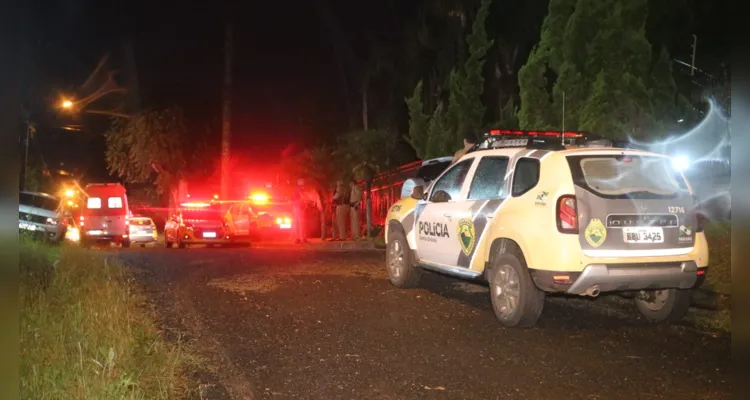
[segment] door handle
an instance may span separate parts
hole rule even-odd
[[[494,216],[492,215],[488,215],[484,217],[489,220],[491,219],[494,219]]]

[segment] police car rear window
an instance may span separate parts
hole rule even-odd
[[[568,161],[575,184],[588,190],[601,197],[610,198],[641,198],[645,199],[672,198],[688,188],[682,176],[672,167],[670,158],[655,156],[607,155],[592,155],[590,156],[569,156]]]

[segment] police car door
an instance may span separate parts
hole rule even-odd
[[[461,161],[452,166],[437,179],[428,194],[428,198],[419,202],[416,211],[416,246],[420,262],[431,264],[438,267],[454,267],[456,263],[456,256],[460,249],[459,243],[456,237],[458,233],[456,225],[463,216],[465,209],[466,189],[469,173],[475,158],[469,158]]]
[[[489,226],[494,222],[497,213],[507,197],[507,192],[506,182],[508,174],[509,157],[502,155],[489,155],[480,158],[473,173],[464,207],[464,214],[457,224],[457,235],[456,240],[461,248],[453,255],[454,265],[461,268],[471,268],[474,260],[475,252],[483,240],[489,240],[486,233],[490,231]]]

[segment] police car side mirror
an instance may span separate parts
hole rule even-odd
[[[438,203],[447,202],[451,200],[451,197],[446,191],[442,190],[437,190],[432,196],[432,202]]]
[[[423,199],[425,194],[424,187],[420,185],[416,186],[412,189],[411,197],[418,200]]]

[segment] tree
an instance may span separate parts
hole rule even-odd
[[[425,114],[422,99],[422,81],[419,82],[411,97],[405,99],[409,112],[409,135],[406,139],[414,148],[420,158],[427,159],[451,154],[461,146],[462,140],[466,134],[475,133],[483,126],[485,107],[481,101],[484,85],[483,69],[485,57],[493,42],[488,39],[484,25],[492,0],[483,0],[472,25],[472,31],[466,38],[469,49],[469,55],[463,66],[459,69],[454,68],[449,77],[450,94],[447,104],[440,100],[429,116]]]
[[[547,17],[544,22],[540,41],[519,73],[519,84],[521,92],[521,107],[518,114],[520,127],[524,129],[561,129],[563,121],[563,102],[565,129],[592,131],[616,138],[653,136],[664,123],[675,122],[680,111],[681,100],[676,95],[676,86],[672,77],[668,53],[662,51],[656,63],[652,63],[652,50],[645,34],[645,25],[648,12],[648,0],[551,0]]]
[[[153,184],[158,195],[169,194],[172,205],[178,204],[176,189],[179,180],[184,178],[187,172],[186,149],[186,125],[182,111],[177,107],[160,110],[148,110],[137,114],[128,119],[120,118],[114,120],[111,128],[106,134],[106,159],[110,173],[118,176],[128,183],[148,183]]]

